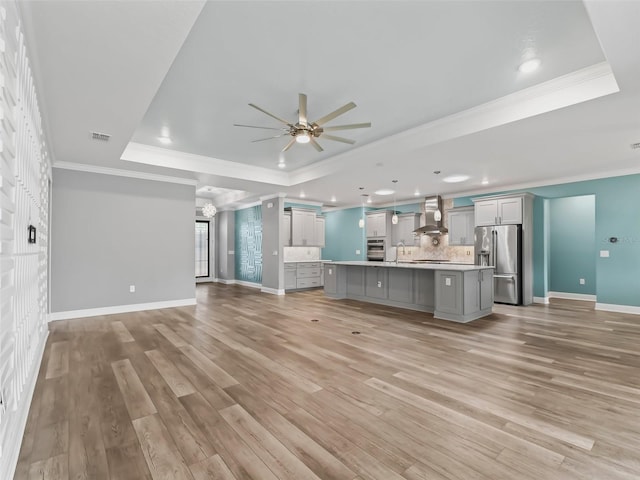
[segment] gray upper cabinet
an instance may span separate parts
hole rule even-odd
[[[368,238],[375,237],[385,237],[391,234],[391,220],[392,212],[388,211],[374,211],[366,213],[366,235]]]
[[[282,241],[284,246],[291,246],[291,212],[286,212],[283,217],[282,236]]]
[[[416,245],[420,245],[420,236],[415,235],[413,231],[420,227],[420,213],[406,213],[398,215],[398,223],[392,226],[392,244],[396,245],[401,241],[405,246]]]
[[[474,220],[474,207],[464,207],[457,209],[452,209],[448,211],[449,245],[455,246],[474,245],[474,229],[475,225]]]
[[[289,245],[294,246],[317,246],[318,238],[316,231],[316,212],[313,210],[294,208],[287,208],[287,213],[290,213],[291,217],[290,236],[290,241]]]
[[[522,196],[514,196],[495,199],[485,200],[479,200],[475,202],[475,225],[479,226],[509,224],[523,224],[523,201]]]
[[[315,245],[321,247],[325,247],[325,217],[315,217],[315,229],[316,241]]]

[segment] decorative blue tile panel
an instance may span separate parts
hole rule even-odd
[[[235,259],[236,279],[238,280],[256,283],[262,283],[262,215],[261,206],[255,206],[246,209],[235,211],[235,249],[236,255]]]

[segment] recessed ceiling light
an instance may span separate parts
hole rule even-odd
[[[336,197],[334,196],[331,197],[331,202],[336,202]]]
[[[368,197],[367,202],[368,203],[372,203],[372,201],[371,197]]]
[[[523,73],[530,73],[536,70],[537,70],[541,63],[541,60],[538,58],[532,58],[522,63],[518,68],[519,71]]]
[[[418,196],[420,195],[420,191],[418,190],[417,189],[414,193],[414,196]]]
[[[166,136],[159,136],[158,138],[157,136],[159,142],[166,145],[173,143],[170,137]]]
[[[374,192],[377,195],[386,196],[391,195],[396,192],[395,191],[391,189],[381,189]]]
[[[490,182],[486,179],[483,179],[481,183],[483,185],[488,185],[489,183]]]
[[[280,162],[279,164],[278,162],[278,167],[281,168],[281,169],[286,167],[286,163],[282,162]]]
[[[306,196],[304,192],[300,192],[300,193],[299,197],[301,198],[305,198]]]
[[[463,182],[471,178],[467,175],[452,175],[441,179],[445,182],[450,183],[456,183]]]

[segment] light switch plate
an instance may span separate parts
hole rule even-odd
[[[361,251],[359,250],[357,250],[355,251],[356,255],[360,255]]]
[[[451,286],[451,278],[445,278],[445,285],[447,286]]]
[[[608,250],[600,250],[600,257],[606,258],[610,256]]]

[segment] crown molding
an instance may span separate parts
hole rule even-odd
[[[148,173],[143,172],[105,167],[93,165],[68,162],[57,162],[51,166],[54,168],[100,174],[126,177],[140,179],[172,183],[195,186],[199,183],[195,180]]]
[[[613,171],[563,177],[555,177],[552,179],[546,179],[530,182],[516,184],[496,185],[480,189],[470,190],[440,195],[443,199],[447,199],[480,195],[494,194],[496,191],[503,192],[508,192],[565,184],[596,180],[640,174],[640,166],[633,168]]]
[[[194,154],[132,142],[130,142],[125,149],[120,160],[182,170],[191,171],[213,175],[285,186],[290,186],[289,174],[283,172],[207,156]]]

